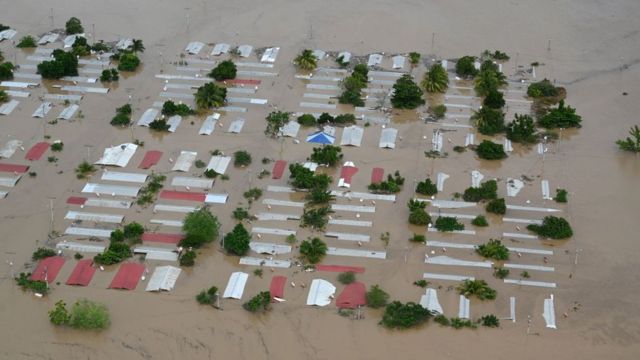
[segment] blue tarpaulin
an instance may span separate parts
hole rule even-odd
[[[306,141],[311,143],[328,144],[333,144],[335,141],[335,137],[332,136],[325,133],[321,131],[319,131],[312,134],[308,135]]]

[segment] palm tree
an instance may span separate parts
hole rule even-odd
[[[309,263],[314,264],[318,263],[326,253],[328,249],[327,245],[323,241],[318,238],[314,238],[310,240],[306,240],[301,243],[300,249],[300,253],[304,259],[306,259]]]
[[[226,88],[218,86],[214,83],[207,83],[199,88],[195,94],[195,100],[196,104],[199,109],[208,109],[212,107],[220,107],[225,103],[226,99]]]
[[[432,93],[443,93],[447,91],[449,81],[447,71],[439,63],[435,63],[437,64],[432,65],[429,70],[425,75],[421,85],[427,92]]]
[[[506,78],[504,74],[498,71],[489,70],[482,71],[476,76],[475,81],[475,89],[478,96],[485,96],[493,91],[497,91],[499,87],[506,85]]]
[[[640,152],[640,129],[637,124],[630,128],[629,134],[632,136],[628,137],[624,140],[619,140],[616,142],[621,149],[627,151],[636,152],[636,153]]]
[[[145,48],[141,39],[133,39],[132,47],[132,51],[135,53],[140,52],[144,52]]]
[[[294,59],[294,63],[301,69],[306,70],[313,70],[317,67],[317,63],[318,59],[316,57],[310,49],[305,49]]]

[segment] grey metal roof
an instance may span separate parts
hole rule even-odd
[[[358,249],[350,249],[344,248],[328,247],[327,251],[327,255],[341,256],[354,257],[371,258],[378,259],[386,259],[386,252],[382,251],[374,251]]]
[[[196,55],[201,51],[205,44],[201,42],[195,41],[193,42],[191,42],[186,46],[185,51],[190,54],[192,55]]]
[[[72,227],[68,227],[65,231],[65,235],[70,235],[86,237],[111,238],[110,237],[112,230],[98,229],[92,228]]]
[[[101,245],[87,244],[79,243],[65,240],[56,244],[56,249],[61,250],[68,250],[77,252],[100,253],[104,252],[105,246]]]
[[[39,118],[44,118],[49,112],[52,109],[53,105],[49,102],[42,102],[38,107],[32,115],[32,117]]]
[[[13,99],[8,102],[1,105],[0,106],[0,115],[10,115],[13,111],[19,104],[19,101]]]
[[[343,133],[341,141],[341,145],[360,146],[363,138],[364,128],[353,125],[354,126],[344,127]]]
[[[102,156],[95,164],[105,165],[109,165],[121,167],[126,167],[131,158],[135,153],[138,147],[139,146],[132,143],[125,143],[109,148],[105,148]]]
[[[144,183],[148,177],[148,175],[144,173],[134,173],[114,171],[109,171],[106,168],[101,177],[101,180],[125,182]]]
[[[212,170],[218,174],[225,174],[226,171],[229,164],[231,160],[231,157],[227,156],[212,156],[206,168],[208,170]]]
[[[13,176],[1,176],[0,179],[0,186],[9,187],[14,187],[21,177],[21,175],[17,175]]]
[[[287,260],[270,259],[266,259],[253,257],[242,257],[239,262],[240,265],[247,265],[267,267],[282,268],[287,268],[291,267],[291,262]]]
[[[368,58],[367,66],[373,66],[380,65],[382,61],[383,57],[381,54],[370,54],[370,56]]]
[[[178,115],[177,115],[170,117],[167,121],[167,125],[169,125],[169,127],[168,131],[173,133],[176,131],[182,120],[182,117]]]
[[[291,253],[292,247],[288,245],[284,245],[272,243],[267,243],[251,241],[249,245],[251,250],[257,253],[262,254],[269,254],[273,255]]]
[[[10,140],[6,143],[4,147],[0,148],[0,158],[11,158],[18,148],[22,146],[23,142],[19,140],[13,139],[15,140]]]
[[[68,211],[64,219],[78,221],[76,220],[85,221],[95,222],[114,223],[118,224],[123,222],[124,216],[120,215],[105,214],[97,213],[82,212],[72,211]]]
[[[293,230],[281,229],[274,228],[258,227],[254,227],[251,229],[251,233],[260,234],[267,234],[283,236],[295,235],[297,231]]]
[[[230,45],[225,43],[217,43],[213,48],[211,55],[217,56],[223,54],[227,54],[230,49]]]
[[[220,117],[220,113],[214,113],[206,118],[201,127],[199,131],[200,136],[201,135],[209,135],[215,131],[215,127],[217,122]]]
[[[243,294],[246,283],[248,279],[248,274],[241,272],[233,272],[230,277],[226,288],[223,294],[223,298],[228,298],[241,299]]]
[[[205,201],[205,203],[210,204],[224,204],[227,202],[228,198],[228,194],[220,193],[208,193],[210,194],[206,194]]]
[[[297,121],[290,121],[286,124],[280,130],[282,136],[295,138],[297,135],[301,126]]]
[[[95,87],[73,86],[62,86],[60,90],[72,92],[91,93],[106,94],[108,93],[110,89],[108,88]]]
[[[392,68],[395,69],[402,69],[404,66],[406,58],[404,56],[398,55],[393,57],[392,58]]]
[[[245,57],[245,58],[250,56],[252,51],[253,51],[253,47],[250,45],[240,45],[237,49],[241,57]]]
[[[200,188],[209,189],[213,187],[214,179],[192,177],[182,176],[177,176],[172,179],[171,186],[188,187]]]
[[[196,160],[197,152],[187,151],[182,151],[178,157],[175,162],[174,166],[172,167],[172,171],[177,171],[188,172],[191,167]]]
[[[229,127],[228,132],[231,133],[240,133],[244,125],[245,121],[245,119],[241,118],[237,118],[236,120],[232,121]]]
[[[87,183],[82,190],[83,193],[92,193],[104,195],[119,196],[136,197],[140,189],[140,186],[132,186],[114,185],[91,183]]]
[[[398,131],[397,129],[387,127],[387,128],[382,129],[380,137],[379,146],[381,148],[387,148],[394,149],[396,145],[395,144],[396,139]]]
[[[146,287],[145,291],[169,291],[173,289],[178,278],[181,272],[181,268],[170,266],[158,266],[154,271]]]
[[[67,107],[61,111],[57,118],[60,119],[66,120],[70,120],[75,114],[78,109],[79,109],[79,105],[75,104],[72,104]]]
[[[137,125],[141,126],[145,126],[148,127],[151,122],[153,122],[158,115],[159,114],[159,110],[151,108],[145,111],[142,115],[137,122]]]
[[[274,63],[276,60],[278,53],[280,49],[279,47],[273,47],[265,50],[264,54],[262,55],[261,62]]]
[[[41,37],[38,42],[38,45],[44,45],[51,42],[55,42],[58,39],[59,35],[55,33],[48,33],[50,34],[46,34]]]

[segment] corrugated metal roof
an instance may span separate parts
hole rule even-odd
[[[177,176],[172,179],[171,186],[191,187],[209,189],[213,187],[213,179],[202,178],[190,177],[181,176]]]
[[[229,133],[240,133],[244,125],[245,121],[245,119],[241,118],[239,118],[235,120],[231,122],[231,123],[228,130]]]
[[[470,319],[470,301],[464,295],[460,295],[459,298],[459,307],[458,318],[463,319]]]
[[[72,235],[76,236],[106,238],[110,238],[112,230],[98,229],[90,228],[72,227],[68,227],[65,231],[65,235]]]
[[[151,122],[153,122],[158,115],[159,114],[159,110],[151,108],[147,109],[139,119],[136,124],[140,126],[144,126],[148,127]]]
[[[84,37],[86,37],[85,36],[84,32],[83,34],[75,34],[66,36],[63,40],[64,44],[64,48],[71,48],[75,42],[77,38]]]
[[[96,270],[93,266],[93,259],[84,259],[79,261],[74,268],[74,269],[69,277],[66,282],[67,285],[72,285],[87,286],[90,282]]]
[[[77,221],[77,220],[86,221],[96,222],[113,223],[121,224],[125,216],[119,215],[106,214],[96,213],[82,212],[72,211],[68,211],[66,215],[65,214],[65,219]]]
[[[227,54],[230,49],[230,45],[225,43],[217,43],[213,48],[211,55],[217,56],[223,54]]]
[[[87,183],[82,190],[83,193],[93,193],[105,195],[118,196],[136,197],[140,189],[140,186],[131,186],[115,185],[92,183]]]
[[[296,191],[292,188],[288,186],[284,186],[268,185],[267,187],[267,191],[269,192],[288,193],[295,193]]]
[[[327,255],[341,256],[356,257],[368,258],[381,259],[386,259],[386,252],[382,251],[374,251],[358,249],[351,249],[343,248],[329,247],[327,251]]]
[[[547,329],[548,328],[557,329],[556,324],[556,320],[554,306],[554,296],[550,294],[550,298],[546,299],[544,299],[543,312],[542,316],[545,320]]]
[[[14,72],[13,75],[14,78],[19,78],[37,80],[41,80],[42,78],[42,76],[38,74],[24,73],[18,72]]]
[[[435,313],[443,314],[443,310],[438,300],[437,295],[437,291],[431,288],[427,288],[426,294],[421,296],[420,303],[422,307]]]
[[[471,280],[475,280],[475,278],[471,276],[459,275],[442,274],[436,273],[424,273],[422,278],[429,279],[441,280],[458,281]]]
[[[151,224],[164,225],[162,226],[177,227],[181,228],[184,224],[184,222],[180,220],[176,220],[158,219],[151,219],[150,222]]]
[[[107,171],[106,168],[102,175],[101,180],[126,182],[143,183],[147,181],[148,175],[143,173],[133,173],[113,171]]]
[[[49,102],[43,102],[43,103],[38,106],[38,107],[32,115],[32,117],[39,118],[44,118],[49,112],[52,109],[53,105]]]
[[[296,231],[295,230],[291,230],[272,228],[258,227],[254,227],[251,229],[251,233],[260,234],[267,234],[283,236],[296,235]]]
[[[287,260],[267,259],[258,258],[252,257],[242,257],[239,261],[239,265],[244,265],[257,266],[266,267],[283,268],[287,268],[291,267],[291,262]]]
[[[352,241],[365,242],[369,242],[370,240],[370,235],[360,234],[345,233],[328,231],[325,234],[326,237],[331,237],[339,239],[338,240]]]
[[[217,122],[220,117],[220,113],[214,113],[206,118],[201,127],[199,131],[200,136],[201,135],[208,135],[212,134],[215,130],[215,127]]]
[[[392,68],[395,69],[402,69],[404,66],[406,58],[404,56],[398,55],[393,57],[392,58]]]
[[[21,177],[21,175],[15,175],[17,176],[1,177],[0,178],[0,186],[9,187],[14,187]]]
[[[358,192],[346,191],[336,191],[334,190],[331,192],[333,196],[339,197],[354,198],[366,200],[394,201],[396,200],[396,195],[376,194]]]
[[[147,246],[138,246],[133,249],[134,254],[145,254],[145,259],[149,260],[178,261],[178,254],[174,248],[167,248]]]
[[[79,105],[75,104],[72,104],[67,107],[61,111],[62,112],[58,115],[57,119],[69,120],[74,116],[76,112],[79,108]]]
[[[207,193],[204,202],[208,204],[225,204],[228,200],[228,194],[220,193],[209,193],[208,195]]]
[[[261,61],[262,62],[273,63],[275,62],[280,49],[279,47],[273,47],[271,48],[267,48],[262,56]]]
[[[13,97],[26,98],[30,97],[30,93],[25,91],[11,90],[7,90],[4,92]]]
[[[312,51],[312,53],[316,58],[318,60],[323,60],[326,55],[326,53],[324,50],[318,49],[316,49]]]
[[[172,168],[172,171],[177,171],[188,172],[190,168],[196,160],[197,152],[187,151],[181,151],[181,152]]]
[[[381,54],[371,54],[368,58],[367,66],[376,66],[381,64],[383,57]]]
[[[2,199],[7,198],[5,197],[9,194],[8,193],[7,191],[0,190],[0,199]]]
[[[298,202],[282,200],[272,199],[263,199],[263,204],[267,205],[284,206],[291,207],[302,208],[305,206],[305,202]]]
[[[40,260],[36,268],[32,273],[31,280],[44,281],[49,283],[53,283],[59,272],[65,262],[64,258],[60,256],[52,256]]]
[[[172,212],[185,213],[189,213],[194,211],[198,209],[198,207],[190,206],[182,206],[163,204],[159,204],[155,205],[153,210],[154,212],[161,211]]]
[[[284,126],[280,129],[280,131],[282,136],[295,138],[297,135],[300,129],[301,125],[296,121],[290,121]]]
[[[60,34],[52,33],[48,33],[50,34],[46,34],[41,37],[38,42],[38,45],[44,45],[48,43],[54,42],[58,39],[59,35]]]
[[[364,128],[353,125],[354,126],[344,127],[341,143],[341,145],[360,146],[363,138]]]
[[[105,165],[109,165],[121,167],[126,167],[128,163],[131,158],[135,153],[138,147],[139,146],[131,143],[125,143],[109,148],[105,148],[103,155],[95,164]]]
[[[504,283],[507,284],[512,284],[528,286],[542,287],[551,288],[556,288],[556,283],[547,282],[535,281],[526,280],[514,279],[504,279]]]
[[[173,289],[178,278],[181,272],[181,269],[176,267],[170,266],[160,266],[155,269],[146,287],[145,291],[169,291]]]
[[[230,277],[226,288],[223,294],[223,298],[228,298],[241,299],[243,294],[246,283],[248,279],[248,274],[241,272],[233,272]]]
[[[201,42],[195,41],[193,42],[191,42],[186,46],[185,51],[190,54],[192,55],[196,55],[201,51],[205,44]]]
[[[45,94],[43,99],[50,100],[55,100],[66,101],[64,100],[73,101],[79,101],[82,99],[82,95],[59,94],[58,94]]]
[[[373,222],[371,221],[350,220],[344,219],[330,219],[327,224],[334,225],[352,226],[361,227],[365,227],[369,228],[373,226]]]
[[[128,263],[124,263],[120,266],[109,287],[113,289],[119,289],[134,290],[141,278],[145,270],[145,266],[141,264],[137,263],[130,262]]]
[[[245,57],[246,58],[250,56],[253,50],[253,47],[250,45],[242,45],[237,48],[237,50],[241,57]]]
[[[292,248],[288,245],[283,245],[272,243],[267,243],[251,241],[249,245],[251,250],[257,253],[262,254],[269,254],[273,255],[290,253]]]
[[[200,202],[204,202],[206,198],[206,193],[202,192],[180,191],[166,190],[162,190],[159,195],[159,198],[163,199],[176,200],[193,201]]]
[[[11,40],[17,33],[17,31],[13,29],[7,29],[0,32],[0,41],[5,40]]]
[[[23,142],[19,140],[9,140],[2,149],[1,147],[0,150],[0,158],[10,158],[13,156],[17,149],[23,145]]]
[[[101,253],[105,250],[105,246],[101,245],[87,244],[80,243],[68,241],[65,240],[56,244],[56,249],[63,250],[68,250],[78,252]]]
[[[311,284],[308,295],[306,304],[314,306],[325,306],[330,304],[331,300],[334,295],[336,291],[336,287],[328,281],[321,279],[314,279]]]
[[[73,86],[62,86],[61,90],[66,91],[72,92],[91,93],[106,94],[111,90],[108,88],[95,87]]]
[[[295,220],[299,220],[301,215],[297,214],[283,214],[268,212],[266,213],[260,213],[256,215],[256,218],[261,221],[280,221]]]
[[[125,38],[121,39],[116,43],[115,48],[119,50],[125,50],[130,48],[133,44],[133,39],[129,38]]]
[[[173,133],[174,132],[176,131],[182,120],[182,117],[178,115],[177,115],[170,117],[167,121],[167,125],[169,125],[169,127],[168,131]]]
[[[398,131],[397,129],[387,127],[382,129],[380,137],[379,146],[381,148],[386,148],[395,149],[395,143]]]
[[[375,213],[376,208],[373,206],[348,205],[343,204],[332,204],[331,206],[332,210],[337,211],[359,212],[366,213]]]
[[[231,160],[231,157],[227,156],[212,156],[206,168],[208,170],[212,170],[216,173],[221,175],[225,173],[229,164]]]
[[[156,165],[159,161],[162,156],[163,153],[160,151],[151,150],[146,152],[144,157],[142,161],[140,163],[138,167],[142,169],[147,169],[154,165]]]
[[[440,256],[426,257],[425,255],[425,263],[430,264],[442,265],[457,266],[477,267],[484,268],[491,268],[494,262],[488,261],[470,261],[457,259],[447,256]]]

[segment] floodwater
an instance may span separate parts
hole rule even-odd
[[[386,359],[390,358],[487,359],[636,359],[640,351],[639,252],[637,215],[640,209],[640,157],[618,151],[613,141],[626,136],[629,127],[638,123],[640,84],[640,34],[637,29],[640,2],[632,0],[612,2],[501,1],[489,0],[477,5],[464,1],[242,1],[224,2],[150,0],[112,2],[57,0],[46,3],[1,0],[0,22],[18,29],[19,35],[40,35],[53,28],[61,28],[70,16],[80,17],[88,33],[110,42],[124,35],[145,40],[144,69],[137,75],[121,79],[117,90],[104,97],[89,93],[80,104],[85,119],[53,125],[30,117],[45,89],[35,89],[10,117],[0,119],[2,143],[14,137],[25,142],[25,148],[49,135],[66,143],[57,163],[47,163],[45,158],[32,164],[36,178],[25,176],[0,205],[0,359],[221,359]],[[503,321],[501,329],[455,330],[432,324],[410,331],[389,331],[377,325],[381,312],[366,308],[364,320],[356,321],[338,316],[333,305],[316,309],[304,306],[307,290],[299,286],[286,288],[286,301],[264,316],[248,314],[238,301],[223,300],[221,311],[197,305],[193,296],[213,284],[223,289],[230,273],[239,269],[236,259],[221,254],[217,243],[199,253],[196,267],[182,273],[173,292],[160,294],[145,293],[141,283],[135,291],[106,290],[116,267],[97,272],[89,288],[76,288],[53,284],[52,294],[41,300],[18,290],[9,276],[30,267],[30,253],[47,242],[48,232],[65,230],[66,198],[80,191],[85,181],[76,179],[73,168],[85,158],[95,161],[105,147],[139,139],[145,142],[125,171],[133,171],[147,149],[165,151],[156,171],[167,174],[180,150],[198,151],[198,159],[208,161],[210,150],[219,149],[228,154],[243,148],[255,157],[249,169],[229,168],[230,181],[217,180],[214,191],[230,193],[230,204],[212,208],[227,231],[232,228],[231,211],[244,201],[241,194],[251,186],[285,185],[286,180],[257,179],[263,156],[292,162],[305,160],[313,146],[269,139],[263,135],[266,107],[239,115],[247,119],[241,135],[223,133],[236,114],[224,115],[214,136],[198,137],[199,121],[184,120],[177,133],[158,138],[143,127],[124,131],[108,125],[116,109],[131,98],[135,120],[156,100],[163,83],[154,74],[175,72],[172,64],[189,41],[222,42],[282,47],[274,70],[280,75],[263,80],[257,94],[284,111],[296,107],[303,91],[291,61],[302,48],[347,49],[358,56],[382,50],[388,54],[416,51],[448,59],[496,48],[512,56],[504,71],[511,75],[517,66],[539,61],[538,76],[553,79],[568,89],[567,102],[584,117],[582,129],[563,133],[561,139],[551,144],[544,160],[534,151],[518,150],[499,164],[478,161],[472,152],[454,153],[446,138],[463,143],[467,129],[444,133],[448,159],[427,159],[423,153],[431,149],[431,135],[436,126],[410,121],[395,124],[401,138],[395,151],[377,149],[379,125],[366,128],[362,148],[344,148],[345,160],[355,161],[360,170],[352,190],[365,192],[372,167],[383,167],[388,174],[397,169],[408,180],[396,204],[378,202],[375,215],[363,214],[361,219],[375,221],[367,249],[386,249],[378,234],[390,232],[387,261],[334,257],[326,262],[367,267],[358,278],[367,285],[379,284],[398,301],[417,301],[424,290],[410,284],[425,272],[424,247],[406,241],[415,230],[406,224],[412,182],[443,172],[449,174],[441,200],[468,187],[471,170],[478,169],[488,178],[531,177],[515,201],[519,205],[560,207],[575,229],[572,240],[555,244],[552,264],[557,271],[535,278],[559,284],[554,291],[558,330],[545,329],[541,313],[547,289],[506,286],[480,270],[468,272],[484,278],[499,291],[498,301],[481,303],[472,299],[472,317],[490,313],[507,316],[509,295],[518,297],[517,322]],[[70,303],[84,297],[106,303],[112,314],[112,327],[99,333],[53,328],[46,314],[60,298]],[[295,268],[265,272],[263,279],[250,275],[244,299],[268,288],[271,274],[282,274],[298,284],[309,284],[315,276],[337,283],[333,273],[304,273]],[[539,179],[570,191],[570,203],[564,206],[540,199]],[[439,291],[440,301],[450,317],[456,315],[457,293],[445,285]],[[514,225],[490,218],[491,226],[478,231],[479,237],[497,237],[501,231],[514,231]],[[126,221],[148,222],[154,214],[137,206],[126,212]],[[0,44],[6,58],[22,63],[27,55],[6,41]],[[74,260],[70,256],[57,279],[63,284]],[[461,235],[441,235],[437,239],[471,242]],[[542,264],[542,258],[523,254],[523,263]],[[265,193],[264,197],[288,200],[288,194]],[[252,205],[251,212],[266,211],[260,200]],[[317,235],[301,228],[297,238]],[[539,215],[513,211],[514,218]],[[19,150],[10,162],[19,162],[24,155]],[[51,113],[56,114],[64,107],[57,101]],[[353,213],[335,214],[353,220]],[[425,72],[422,66],[413,75]]]

